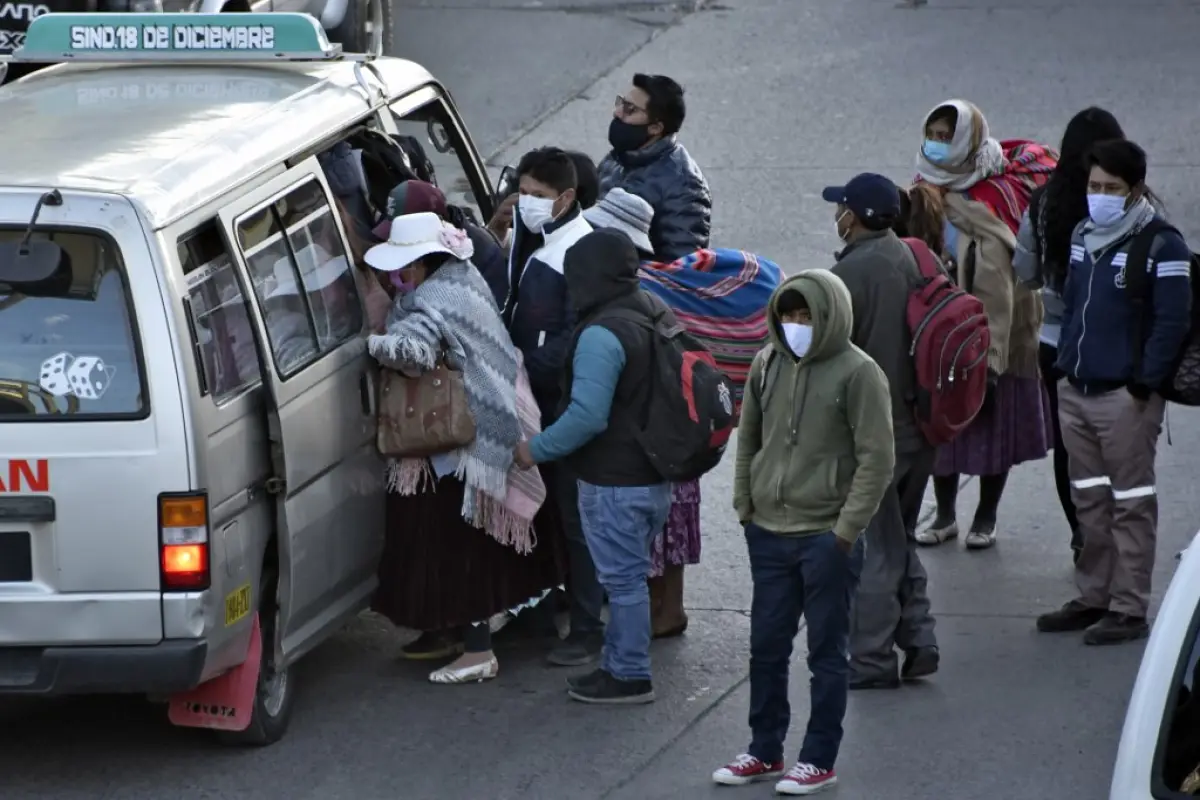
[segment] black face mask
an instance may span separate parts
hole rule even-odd
[[[630,152],[639,149],[646,144],[650,137],[648,129],[650,125],[632,125],[614,117],[610,123],[608,141],[615,152],[620,153]]]

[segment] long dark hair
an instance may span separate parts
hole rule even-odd
[[[1093,106],[1080,111],[1067,124],[1062,140],[1057,166],[1031,206],[1036,209],[1038,217],[1033,222],[1042,247],[1042,263],[1048,272],[1046,276],[1051,286],[1061,286],[1066,274],[1071,237],[1076,225],[1089,214],[1086,191],[1089,169],[1086,159],[1091,148],[1100,141],[1125,138],[1124,132],[1113,114],[1103,109]]]

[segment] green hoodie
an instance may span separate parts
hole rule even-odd
[[[738,430],[733,502],[740,520],[780,534],[810,534],[833,530],[838,537],[853,543],[871,520],[892,480],[895,456],[890,392],[885,374],[869,356],[850,342],[853,301],[844,283],[829,271],[814,269],[786,279],[769,301],[769,344],[755,356],[746,385]],[[797,358],[786,344],[776,307],[780,295],[791,288],[805,296],[812,317],[813,341],[805,357]]]

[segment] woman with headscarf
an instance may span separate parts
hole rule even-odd
[[[543,506],[545,487],[537,470],[522,471],[513,464],[513,450],[522,439],[530,439],[540,430],[539,415],[518,351],[512,344],[488,286],[470,260],[473,250],[469,236],[428,212],[398,216],[391,222],[389,240],[366,252],[370,266],[394,277],[395,301],[383,333],[368,338],[368,352],[384,367],[414,378],[444,360],[449,368],[462,374],[468,407],[476,428],[471,444],[428,458],[388,459],[386,542],[379,569],[380,586],[372,606],[396,625],[422,631],[422,637],[404,649],[406,657],[432,659],[462,652],[461,658],[429,675],[433,683],[455,684],[496,678],[499,666],[491,647],[491,622],[496,615],[530,607],[563,581],[563,571],[554,536],[537,537],[535,516]]]
[[[1092,146],[1100,141],[1125,138],[1122,128],[1110,111],[1090,106],[1070,119],[1063,135],[1058,163],[1046,184],[1034,192],[1019,229],[1013,262],[1017,278],[1032,288],[1040,288],[1045,314],[1040,334],[1039,357],[1041,371],[1050,402],[1053,439],[1055,484],[1062,508],[1071,531],[1071,546],[1076,562],[1082,547],[1078,519],[1071,497],[1067,455],[1058,416],[1057,383],[1063,375],[1056,366],[1063,309],[1062,295],[1068,270],[1072,234],[1076,226],[1089,216],[1087,197],[1088,168],[1085,159]]]
[[[934,486],[938,512],[930,528],[916,533],[919,544],[935,545],[958,537],[956,503],[960,474],[979,476],[979,502],[964,541],[968,549],[985,549],[995,545],[998,508],[1010,468],[1018,464],[1046,456],[1051,438],[1050,404],[1038,370],[1038,337],[1043,313],[1039,296],[1015,280],[1012,261],[1018,227],[1034,190],[1046,182],[1056,163],[1056,153],[1041,145],[1023,140],[998,141],[991,137],[986,119],[978,108],[964,100],[950,100],[936,106],[925,118],[921,145],[916,160],[918,179],[941,190],[946,217],[944,254],[959,285],[979,298],[987,314],[991,343],[987,356],[990,382],[987,398],[977,418],[957,439],[938,449],[934,467]]]
[[[711,350],[718,366],[735,384],[735,408],[740,408],[742,392],[754,355],[768,343],[767,304],[780,282],[782,273],[775,263],[746,252],[726,249],[705,249],[664,264],[655,259],[649,233],[654,211],[647,201],[618,187],[611,190],[583,215],[594,228],[614,228],[629,236],[643,259],[639,275],[642,288],[665,302],[684,326]],[[699,563],[701,550],[700,507],[700,481],[673,485],[671,512],[663,532],[653,543],[650,579],[652,632],[656,639],[677,636],[685,631],[689,622],[683,607],[684,567]]]

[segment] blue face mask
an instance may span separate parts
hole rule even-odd
[[[923,145],[922,150],[926,159],[935,164],[943,164],[949,157],[951,148],[950,143],[933,140],[926,140]]]
[[[1088,194],[1087,198],[1089,209],[1089,214],[1094,223],[1100,227],[1106,227],[1118,222],[1125,213],[1126,197],[1103,194]]]

